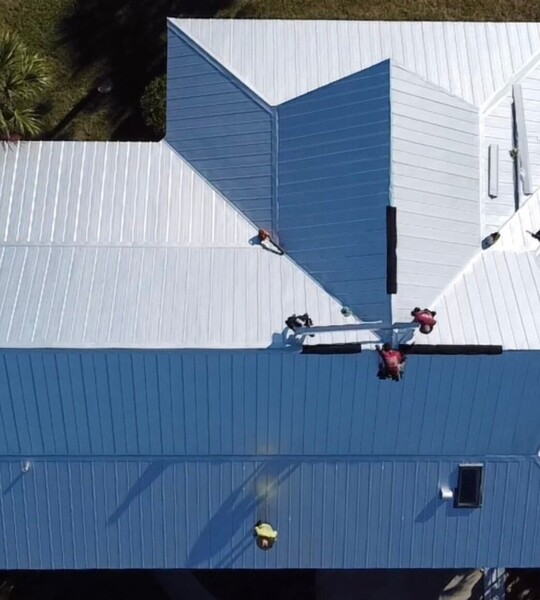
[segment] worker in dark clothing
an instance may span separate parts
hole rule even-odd
[[[413,317],[414,321],[420,325],[420,332],[424,334],[428,334],[432,332],[433,328],[437,322],[435,319],[436,312],[430,310],[426,308],[422,310],[418,307],[415,307],[411,314]]]
[[[305,314],[297,316],[298,315],[294,314],[288,318],[285,322],[288,328],[289,328],[296,333],[297,329],[302,328],[308,328],[313,326],[313,321],[306,312]],[[313,335],[310,336],[313,337]]]
[[[402,378],[404,370],[406,358],[402,352],[398,350],[394,350],[389,343],[385,343],[382,348],[379,346],[375,346],[381,358],[381,363],[379,367],[378,375],[379,379],[391,379],[394,381],[398,381]]]

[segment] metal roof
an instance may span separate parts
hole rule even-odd
[[[479,113],[473,105],[388,60],[379,63],[280,104],[274,111],[234,74],[233,65],[229,71],[186,35],[180,20],[171,29],[168,141],[201,173],[258,226],[271,229],[292,259],[363,320],[392,322],[407,319],[414,305],[429,305],[471,258],[480,242],[479,175]],[[390,301],[387,291],[386,207],[391,203],[398,208],[398,295]],[[315,60],[312,69],[322,68]]]
[[[246,20],[170,19],[172,23],[186,33],[220,63],[271,105],[277,105],[390,58],[407,69],[479,107],[490,100],[500,88],[540,51],[540,23],[488,23],[359,21]]]
[[[523,93],[533,189],[539,175],[538,116],[536,97],[540,52],[538,24],[289,22],[212,22],[180,19],[171,21],[174,29],[190,39],[190,48],[213,65],[220,80],[226,77],[255,101],[277,105],[275,140],[272,147],[277,154],[275,204],[272,223],[292,258],[363,319],[388,318],[383,278],[386,259],[376,242],[385,235],[383,213],[375,215],[358,189],[353,195],[362,199],[363,220],[358,222],[353,201],[339,214],[339,193],[351,189],[349,179],[368,192],[368,198],[379,197],[371,182],[379,171],[381,183],[385,169],[373,159],[363,170],[361,163],[343,166],[339,159],[358,151],[348,131],[369,117],[370,103],[350,113],[339,111],[329,127],[325,125],[324,102],[315,105],[313,116],[308,110],[315,98],[328,99],[328,107],[336,107],[342,87],[378,68],[389,58],[390,122],[389,203],[397,208],[397,294],[391,297],[391,321],[408,321],[413,306],[432,306],[445,312],[441,298],[450,298],[453,287],[465,278],[472,265],[482,263],[481,237],[504,223],[515,212],[515,170],[510,151],[513,147],[512,87],[519,82]],[[449,308],[442,317],[454,320],[443,324],[429,341],[475,343],[486,337],[459,323],[460,310]],[[499,326],[487,337],[505,348],[537,348],[538,329],[526,338]],[[487,151],[492,142],[500,145],[500,184],[498,198],[489,197]],[[489,289],[500,314],[504,306],[512,323],[520,318],[511,289]],[[294,132],[294,163],[287,165],[287,126]],[[327,52],[310,51],[325,36]],[[473,292],[467,300],[476,306],[484,302]],[[526,218],[529,230],[536,231],[540,223]],[[287,185],[296,195],[291,205],[287,196]],[[176,74],[177,62],[173,56],[168,68]],[[385,110],[385,101],[379,97],[376,109]],[[339,215],[341,226],[332,229]],[[537,263],[531,255],[526,263]],[[287,56],[289,67],[281,64]],[[523,273],[521,287],[527,283]]]
[[[412,357],[402,385],[377,381],[373,353],[351,356],[304,356],[278,351],[197,352],[179,351],[33,351],[2,351],[0,363],[0,490],[0,568],[296,568],[361,568],[535,566],[540,559],[537,529],[538,517],[540,422],[538,352],[518,352],[489,357]],[[454,487],[460,462],[485,463],[484,503],[480,510],[456,510],[438,498],[440,486]],[[257,518],[268,518],[281,536],[272,553],[258,552],[250,534]]]
[[[397,294],[392,297],[393,319],[399,321],[409,321],[411,310],[416,306],[430,306],[438,294],[457,276],[478,250],[480,234],[479,185],[479,113],[472,105],[397,65],[393,65],[391,73],[392,157],[392,177],[391,200],[397,211]]]
[[[283,345],[284,320],[292,313],[308,311],[316,323],[341,324],[355,320],[342,317],[339,304],[287,257],[280,257],[251,244],[258,231],[183,161],[167,144],[60,142],[38,142],[1,148],[0,215],[0,347],[261,347]],[[375,339],[370,332],[324,334],[323,343]]]
[[[399,295],[392,299],[392,318],[406,317],[412,305],[433,302],[440,319],[429,343],[498,344],[513,350],[540,348],[538,244],[524,232],[540,227],[540,192],[511,205],[507,148],[501,143],[501,199],[492,203],[485,197],[487,144],[509,138],[508,99],[514,82],[522,85],[533,183],[537,182],[536,95],[540,34],[539,24],[266,22],[177,20],[171,23],[168,143],[22,143],[0,148],[0,393],[0,566],[4,568],[187,567],[429,567],[536,566],[540,557],[536,533],[540,428],[538,351],[507,352],[499,356],[412,356],[400,385],[376,379],[377,359],[371,351],[353,356],[302,355],[283,341],[284,318],[307,309],[317,324],[347,323],[339,311],[345,300],[361,313],[373,295],[384,319],[391,302],[380,293],[385,205],[397,207]],[[455,486],[457,464],[465,460],[485,463],[485,500],[481,510],[458,511],[438,499],[440,485]],[[272,553],[256,552],[249,532],[258,517],[271,518],[282,538]],[[291,253],[278,257],[252,243],[259,225],[272,227]],[[493,223],[501,228],[501,241],[483,253],[479,248],[482,232]],[[330,334],[323,341],[374,340],[372,333]],[[353,203],[368,180],[375,184],[360,204]]]
[[[391,323],[391,307],[387,289],[386,256],[386,210],[388,203],[391,174],[391,141],[390,62],[386,61],[283,104],[277,108],[277,188],[276,193],[278,212],[276,223],[281,242],[291,258],[315,278],[334,296],[350,307],[363,320],[371,321],[381,319]]]
[[[485,498],[482,510],[458,510],[436,498],[440,484],[455,485],[459,459],[355,458],[299,459],[290,457],[230,459],[104,460],[34,460],[28,473],[22,473],[20,460],[0,462],[0,567],[6,569],[177,568],[411,568],[536,567],[540,558],[539,519],[540,468],[536,460],[511,458],[485,460]],[[278,531],[278,541],[271,552],[260,552],[253,543],[252,528],[257,517],[268,518]]]
[[[262,228],[272,230],[274,217],[273,196],[275,177],[273,166],[275,123],[270,107],[250,93],[248,89],[227,73],[177,28],[170,28],[168,50],[167,104],[167,142],[208,181],[253,222]]]
[[[529,235],[526,231],[536,231],[540,226],[540,192],[536,192],[500,229],[501,237],[499,242],[475,257],[463,272],[445,290],[434,304],[438,312],[438,325],[427,341],[420,333],[416,337],[416,343],[473,344],[502,344],[505,349],[538,349],[540,345],[540,314],[538,310],[540,303],[540,243]]]
[[[482,238],[497,230],[512,216],[516,209],[516,205],[521,206],[527,199],[518,185],[516,199],[515,166],[510,151],[515,147],[512,87],[508,86],[494,104],[485,110],[483,116],[483,127],[484,133],[481,151],[483,157],[482,174],[486,178],[488,169],[487,160],[487,149],[490,144],[498,144],[500,149],[498,166],[499,176],[499,192],[497,197],[489,197],[487,184],[482,186],[482,215],[483,223]],[[540,105],[538,99],[540,88],[540,57],[532,61],[509,83],[519,83],[523,91],[525,121],[528,135],[528,150],[533,187],[536,191],[540,186]]]
[[[301,53],[299,40],[342,32],[380,50],[367,52],[353,68],[370,66],[384,54],[392,60],[348,76],[317,54],[308,66],[319,74],[307,87],[334,82],[272,108],[250,88],[251,59],[245,64],[242,53],[223,54],[222,39],[236,43],[236,27],[245,28],[246,44],[255,43],[248,33],[261,27],[256,23],[173,20],[171,30],[168,144],[30,143],[2,150],[0,228],[3,232],[5,292],[0,317],[6,325],[0,346],[137,347],[265,347],[277,342],[288,314],[308,310],[318,324],[347,323],[339,313],[340,304],[348,304],[362,320],[407,320],[412,306],[434,304],[478,255],[482,229],[511,215],[512,161],[501,143],[501,198],[485,199],[486,144],[513,129],[510,122],[499,119],[497,110],[507,110],[512,81],[523,85],[534,183],[537,169],[535,87],[538,57],[535,53],[537,25],[314,23],[265,23],[276,34],[302,30],[292,49]],[[480,90],[478,65],[483,66],[482,36],[502,49],[514,35],[521,40],[498,66],[514,75],[502,83],[494,73],[490,85],[484,81],[481,112],[460,96],[469,97],[454,76],[440,81],[426,61],[429,55],[450,69],[457,55],[449,44],[447,54],[428,53],[435,32],[457,41],[462,34],[468,40],[476,26],[478,53],[469,68],[474,90]],[[335,109],[345,86],[371,73],[388,68],[383,88],[389,90],[389,128],[387,137],[380,122],[374,135],[369,97],[348,113]],[[385,290],[385,204],[398,207],[398,294],[390,299]],[[256,226],[270,227],[282,240],[290,256],[277,260],[249,244],[256,234]],[[269,307],[253,302],[256,277],[270,283]],[[84,278],[90,292],[88,305],[79,306],[75,274]],[[370,334],[328,335],[323,341],[374,339]],[[248,305],[254,314],[250,332],[231,324],[241,322]],[[401,55],[393,41],[379,42],[386,31],[404,37]],[[171,295],[168,290],[175,280],[190,286],[190,294]],[[201,329],[196,325],[204,311],[216,316],[214,326]],[[517,347],[503,327],[493,339],[506,347]],[[267,49],[277,61],[286,43],[273,42]],[[144,285],[130,269],[142,267],[151,285]],[[423,32],[424,54],[418,51],[415,33]],[[359,162],[359,152],[368,143],[370,158]],[[396,63],[400,58],[420,73],[413,73]],[[268,79],[280,80],[280,71],[268,71]],[[440,341],[455,339],[440,328]],[[346,200],[364,194],[359,205]],[[353,163],[342,164],[345,156],[356,156]],[[205,38],[206,29],[218,32]],[[35,301],[42,295],[50,304]],[[501,83],[496,93],[486,91]],[[124,310],[128,298],[131,311]]]
[[[0,242],[5,246],[24,246],[147,247],[248,247],[247,241],[256,233],[243,216],[230,206],[165,143],[54,142],[30,142],[1,146],[0,152]]]
[[[0,456],[127,457],[147,456],[236,457],[277,455],[284,456],[417,456],[447,458],[454,456],[536,456],[540,446],[540,410],[538,399],[540,353],[536,352],[512,352],[497,356],[411,356],[404,380],[399,384],[377,379],[377,358],[371,351],[356,355],[304,355],[280,350],[242,351],[3,350],[0,354],[0,403],[1,417]]]

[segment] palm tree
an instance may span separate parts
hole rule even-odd
[[[31,54],[20,40],[12,32],[2,32],[0,36],[0,139],[12,139],[34,137],[40,132],[41,128],[39,117],[34,106],[39,95],[46,87],[48,80],[44,60],[37,55]]]

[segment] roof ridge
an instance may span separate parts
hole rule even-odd
[[[522,81],[540,64],[540,49],[531,56],[531,58],[518,69],[511,78],[506,81],[494,94],[479,107],[481,116],[485,117],[501,103],[507,95],[511,92],[513,85]]]
[[[515,223],[521,219],[526,211],[532,207],[535,202],[540,202],[540,187],[536,192],[529,197],[518,210],[513,213],[507,220],[499,230],[501,237],[500,241],[491,247],[484,249],[480,247],[471,259],[448,284],[435,299],[433,303],[433,308],[440,309],[440,305],[452,290],[466,275],[469,271],[474,270],[476,264],[486,258],[493,253],[500,255],[504,254],[517,255],[529,254],[533,252],[537,253],[539,250],[533,247],[535,242],[527,237],[525,228],[521,227],[523,246],[518,248],[509,247],[505,234],[512,226]]]
[[[394,58],[390,58],[391,68],[390,74],[392,78],[392,68],[397,68],[406,72],[420,80],[431,87],[438,90],[446,95],[459,101],[464,104],[470,109],[478,113],[480,110],[478,106],[470,102],[464,98],[452,92],[446,88],[438,84],[417,72],[410,69]]]
[[[266,111],[272,113],[274,108],[260,93],[251,88],[244,80],[241,75],[230,66],[225,66],[222,61],[218,58],[208,46],[191,34],[187,32],[178,24],[177,19],[168,18],[169,30],[183,39],[196,52],[204,59],[221,72],[232,76],[230,80],[239,90],[246,94]],[[167,76],[171,75],[168,70]]]

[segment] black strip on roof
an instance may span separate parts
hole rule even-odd
[[[498,355],[503,353],[503,346],[491,345],[411,345],[401,345],[400,349],[408,354],[427,355]]]
[[[342,344],[329,344],[307,345],[303,346],[302,354],[356,354],[361,352],[362,348],[360,343],[344,343]]]
[[[387,294],[397,294],[397,252],[396,254],[397,243],[396,208],[389,206],[386,212],[387,238]]]

